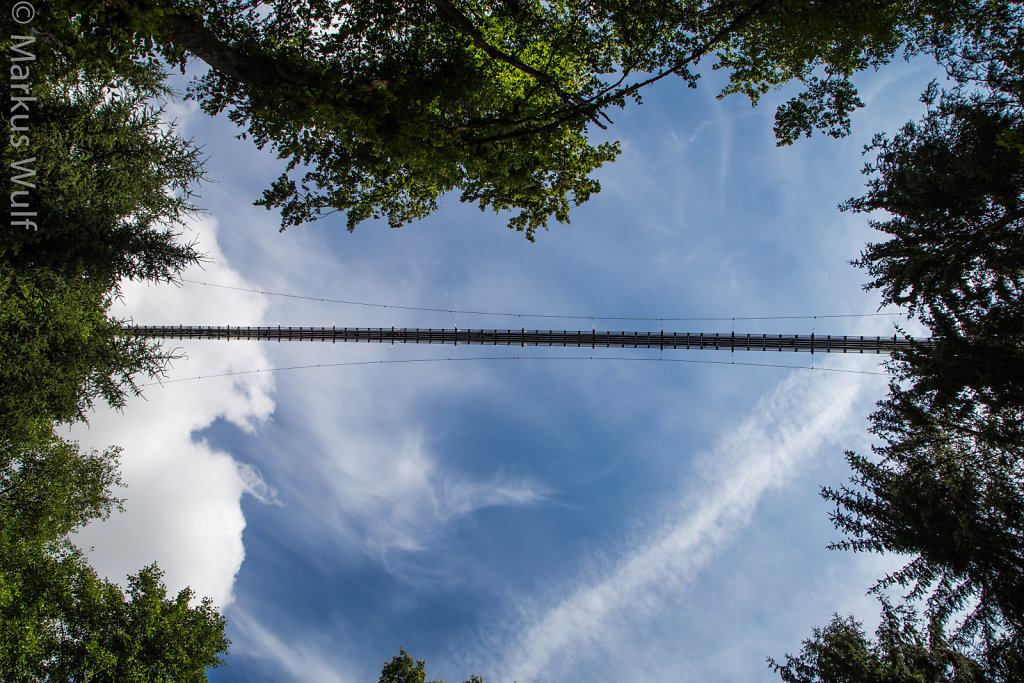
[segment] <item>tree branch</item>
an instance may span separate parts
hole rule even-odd
[[[164,38],[204,62],[216,71],[242,84],[255,84],[275,77],[315,88],[317,92],[330,92],[330,97],[317,103],[324,104],[335,103],[355,95],[387,87],[389,82],[380,78],[357,83],[343,84],[344,77],[349,74],[320,74],[313,76],[280,59],[246,52],[219,37],[199,20],[187,14],[168,13],[156,15],[144,9],[135,0],[112,0],[114,5],[134,18],[151,21],[155,30]]]
[[[578,104],[585,102],[581,97],[566,92],[554,77],[524,63],[513,55],[509,55],[489,43],[484,35],[473,23],[469,18],[462,14],[451,0],[432,0],[441,15],[452,21],[460,30],[469,36],[475,45],[493,59],[510,65],[534,78],[537,82],[548,86],[566,103],[574,102]],[[596,114],[589,118],[602,129],[607,127],[598,121]]]
[[[485,144],[523,137],[555,129],[567,122],[584,116],[592,121],[600,109],[616,99],[634,94],[641,89],[665,77],[678,71],[703,57],[725,38],[743,25],[773,0],[760,0],[730,21],[700,48],[675,64],[649,78],[612,93],[607,88],[599,94],[579,104],[545,124],[470,141],[476,144]]]

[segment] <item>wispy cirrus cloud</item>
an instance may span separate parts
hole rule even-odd
[[[373,382],[373,374],[347,373],[325,385],[300,392],[286,391],[289,412],[300,415],[306,432],[299,450],[304,454],[300,465],[280,464],[274,479],[289,492],[291,515],[314,516],[317,522],[304,530],[313,546],[328,538],[332,546],[362,553],[387,565],[391,552],[416,552],[435,549],[455,520],[487,507],[544,505],[550,493],[546,485],[532,479],[498,472],[488,477],[474,476],[447,465],[430,435],[439,429],[422,425],[412,404],[422,402],[434,383],[450,381],[426,371],[406,391],[393,386],[384,397],[361,385],[363,381]],[[376,423],[384,413],[391,429]],[[395,413],[404,416],[393,423]],[[331,395],[330,403],[321,399]]]
[[[661,516],[668,519],[653,532],[633,542],[604,572],[583,578],[562,597],[523,612],[518,628],[499,637],[506,644],[495,660],[478,668],[493,673],[494,680],[569,681],[577,667],[610,671],[622,666],[626,648],[643,648],[631,631],[643,631],[663,619],[669,603],[681,600],[697,575],[750,521],[756,506],[766,491],[781,484],[839,434],[843,434],[864,380],[856,376],[833,377],[794,374],[759,401],[753,413],[700,458],[702,473],[698,481],[682,487],[679,505]]]
[[[256,663],[264,675],[261,680],[277,679],[277,675],[286,675],[288,680],[300,680],[312,683],[347,683],[360,679],[345,670],[345,663],[338,653],[338,644],[321,633],[299,632],[289,631],[290,638],[282,634],[280,628],[273,630],[245,610],[236,607],[229,610],[228,614],[233,628],[237,634],[236,639],[237,646],[232,648],[232,654]],[[275,675],[271,678],[267,669],[274,671]]]

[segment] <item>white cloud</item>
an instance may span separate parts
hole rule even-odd
[[[644,658],[625,656],[622,650],[639,645],[633,633],[661,620],[667,604],[680,600],[696,576],[739,530],[748,525],[759,500],[766,491],[785,482],[801,463],[815,456],[825,444],[833,440],[848,417],[863,381],[858,377],[831,377],[796,373],[760,401],[751,415],[721,440],[715,448],[700,459],[703,474],[682,489],[679,507],[664,514],[669,520],[622,555],[610,569],[593,577],[584,577],[565,596],[534,611],[525,610],[518,634],[500,636],[507,644],[497,663],[479,669],[494,672],[496,680],[571,680],[570,672],[584,661],[592,667],[596,660],[614,667],[615,661],[628,660],[634,674]]]
[[[277,491],[265,481],[259,469],[252,465],[245,463],[236,463],[239,475],[243,483],[245,492],[248,493],[264,504],[269,504],[281,506],[281,502],[278,498]]]
[[[234,461],[232,457],[191,436],[222,417],[245,431],[255,432],[274,410],[271,377],[266,373],[144,387],[144,397],[131,399],[121,415],[104,407],[91,416],[89,425],[77,425],[71,432],[84,446],[101,448],[113,443],[123,447],[121,468],[126,489],[123,493],[126,511],[82,530],[75,539],[79,546],[90,550],[90,560],[101,574],[123,583],[126,575],[155,560],[160,564],[172,592],[187,585],[221,605],[231,602],[234,578],[243,560],[241,496],[247,492],[265,502],[275,502],[275,493],[254,468]],[[117,315],[130,316],[138,323],[258,323],[264,316],[264,303],[252,294],[239,293],[215,300],[184,288],[127,283]],[[168,379],[234,372],[267,365],[259,345],[233,344],[229,350],[215,342],[179,342],[188,357],[175,362]],[[246,286],[240,277],[227,263],[216,242],[217,222],[206,218],[192,227],[200,236],[200,247],[213,259],[200,274],[204,279],[234,286]],[[198,277],[194,269],[184,277]]]

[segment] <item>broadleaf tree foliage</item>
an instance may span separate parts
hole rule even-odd
[[[444,680],[434,681],[426,681],[425,661],[421,660],[415,660],[402,648],[392,659],[383,666],[379,679],[379,683],[444,683]],[[473,675],[465,683],[486,683],[479,676]]]
[[[61,424],[84,419],[97,399],[120,408],[129,394],[137,393],[136,375],[160,376],[171,354],[150,342],[125,337],[109,309],[123,279],[173,281],[183,268],[202,259],[193,246],[178,239],[183,220],[192,214],[191,192],[203,173],[198,151],[163,125],[148,100],[168,93],[154,64],[120,59],[116,54],[75,54],[54,35],[0,37],[8,49],[30,50],[41,57],[30,66],[36,104],[28,131],[15,131],[4,147],[4,164],[20,175],[10,180],[12,208],[35,210],[34,224],[14,225],[0,234],[0,681],[205,681],[207,668],[218,665],[228,646],[223,619],[207,598],[195,604],[188,588],[170,597],[155,564],[128,577],[128,591],[97,575],[68,537],[79,528],[110,513],[119,503],[110,490],[119,483],[116,447],[88,454],[55,434]],[[31,48],[34,38],[44,41],[45,49]]]
[[[224,634],[225,622],[207,598],[192,606],[193,593],[186,588],[173,597],[167,595],[160,570],[152,564],[130,577],[127,594],[117,585],[99,577],[67,536],[92,520],[104,518],[121,503],[110,491],[120,480],[117,470],[118,448],[82,453],[76,443],[64,441],[50,431],[17,443],[5,437],[0,438],[0,679],[11,682],[46,681],[146,682],[205,681],[207,668],[220,665],[229,643]]]
[[[849,77],[857,71],[886,63],[902,45],[921,50],[932,34],[956,33],[972,11],[996,0],[956,3],[954,8],[936,0],[809,2],[805,0],[683,0],[666,4],[623,0],[453,0],[407,1],[283,0],[267,3],[244,0],[63,0],[39,15],[43,32],[75,54],[108,55],[112,64],[161,58],[183,68],[192,58],[204,61],[211,69],[194,81],[189,92],[208,114],[224,112],[260,147],[269,147],[287,162],[287,170],[257,203],[282,209],[282,228],[344,211],[349,229],[371,217],[385,218],[395,228],[431,213],[444,192],[459,191],[461,200],[486,209],[512,212],[508,225],[530,238],[551,219],[568,223],[570,210],[600,189],[592,172],[618,155],[617,143],[590,143],[587,132],[610,123],[609,110],[640,99],[642,88],[671,75],[694,87],[705,66],[729,72],[728,93],[744,93],[754,101],[776,85],[797,79],[808,87],[779,112],[777,135],[786,144],[818,127],[838,136],[849,130],[849,113],[861,104]]]

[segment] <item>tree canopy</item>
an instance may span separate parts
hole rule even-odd
[[[966,637],[980,635],[994,650],[1024,652],[1024,426],[1024,143],[1024,66],[1019,53],[1020,35],[994,25],[958,48],[947,46],[949,70],[960,82],[956,89],[941,94],[934,83],[922,98],[929,110],[922,121],[908,124],[891,139],[878,135],[867,151],[877,155],[864,171],[872,176],[867,194],[844,206],[858,212],[884,210],[889,217],[871,224],[891,239],[868,246],[857,263],[874,278],[866,287],[880,290],[883,303],[903,306],[932,332],[936,342],[893,354],[890,393],[871,417],[872,432],[882,440],[872,459],[848,453],[856,487],[826,488],[822,495],[838,504],[832,521],[851,536],[835,547],[909,554],[911,563],[879,584],[911,586],[910,598],[928,598],[932,614],[944,620],[966,611],[959,633]]]
[[[870,457],[846,453],[853,475],[850,485],[823,489],[822,496],[836,504],[831,520],[847,537],[832,546],[843,550],[898,553],[910,558],[903,568],[884,577],[871,590],[881,594],[892,586],[905,590],[904,599],[925,602],[931,636],[929,648],[969,659],[969,666],[915,666],[893,679],[875,666],[879,661],[852,619],[837,619],[806,642],[803,654],[774,669],[787,681],[838,680],[955,680],[1018,681],[1024,677],[1024,290],[1024,58],[1019,2],[982,7],[957,36],[933,35],[928,44],[955,83],[945,92],[933,83],[921,98],[928,110],[922,121],[908,123],[895,136],[877,135],[866,151],[874,157],[864,170],[871,177],[866,195],[848,201],[842,208],[864,213],[885,211],[885,218],[870,223],[888,239],[868,245],[857,262],[872,278],[866,287],[880,292],[883,304],[902,306],[932,333],[934,342],[894,353],[889,365],[893,375],[888,396],[871,416],[871,431],[879,440]],[[911,616],[895,617],[887,605],[878,645],[906,660],[907,650],[884,645]],[[934,639],[948,624],[953,631],[950,641]],[[834,663],[845,662],[853,673],[837,674]]]
[[[35,211],[34,226],[12,228],[0,234],[0,260],[21,271],[45,271],[69,280],[83,278],[116,295],[121,279],[170,281],[185,267],[202,261],[193,244],[179,242],[182,223],[198,211],[190,200],[203,176],[202,153],[191,141],[179,137],[173,125],[163,125],[151,101],[171,94],[163,83],[163,74],[155,67],[138,67],[127,76],[106,69],[82,68],[64,60],[52,65],[36,88],[37,105],[29,132],[12,136],[4,151],[4,164],[22,171],[12,185],[12,202]]]
[[[193,606],[193,593],[186,589],[169,598],[159,569],[153,564],[130,577],[127,594],[115,584],[99,577],[67,536],[90,521],[106,517],[119,503],[110,490],[121,481],[117,472],[118,448],[83,453],[76,443],[64,441],[49,431],[33,440],[17,443],[0,437],[0,678],[6,681],[107,681],[111,683],[163,681],[206,681],[206,668],[219,665],[229,643],[224,634],[225,622],[207,598]]]
[[[934,621],[929,622],[925,633],[921,633],[919,621],[914,611],[904,607],[894,607],[882,600],[882,617],[873,642],[866,637],[862,625],[851,617],[835,616],[825,628],[814,628],[812,638],[805,640],[799,656],[786,655],[786,663],[780,664],[769,658],[769,665],[787,683],[980,683],[987,680],[983,667],[948,644],[939,624]]]
[[[85,524],[105,517],[120,504],[111,491],[119,482],[116,447],[86,453],[55,434],[60,424],[83,419],[98,398],[117,408],[137,389],[136,374],[160,375],[171,355],[152,342],[122,336],[121,321],[110,316],[110,303],[119,293],[122,279],[170,281],[201,257],[192,245],[179,242],[180,221],[194,210],[188,199],[203,170],[197,149],[162,124],[149,99],[166,93],[162,73],[151,64],[131,62],[114,69],[100,57],[80,63],[57,51],[28,66],[17,62],[10,72],[38,102],[28,131],[14,130],[4,148],[4,163],[11,168],[11,207],[34,217],[0,233],[0,679],[7,681],[205,681],[207,668],[218,665],[228,646],[224,621],[207,598],[196,602],[189,588],[169,597],[159,568],[152,564],[128,578],[128,591],[97,575],[68,537]],[[3,37],[6,47],[25,50],[34,35]]]
[[[884,404],[873,418],[874,431],[885,443],[876,449],[877,460],[850,453],[846,454],[854,473],[851,486],[824,489],[823,496],[837,504],[831,520],[848,538],[832,546],[844,550],[901,553],[911,558],[903,568],[885,577],[875,586],[875,591],[901,586],[912,600],[927,599],[930,616],[940,622],[959,621],[955,634],[960,644],[984,644],[981,649],[1000,661],[1010,659],[1019,678],[1024,670],[1024,572],[1024,457],[988,443],[981,437],[954,435],[937,423],[907,425]]]
[[[43,32],[73,55],[125,65],[161,58],[179,67],[199,58],[211,68],[191,84],[190,93],[208,114],[223,112],[261,147],[267,146],[287,162],[287,169],[257,203],[282,210],[282,229],[338,211],[346,213],[349,228],[371,217],[385,218],[395,228],[431,213],[443,193],[458,190],[462,201],[497,211],[512,211],[509,226],[531,237],[552,218],[568,223],[570,209],[600,189],[592,173],[619,153],[615,142],[591,143],[586,133],[609,124],[608,110],[640,99],[642,88],[671,75],[694,87],[704,66],[726,70],[730,80],[722,94],[744,93],[754,101],[776,85],[797,79],[807,88],[779,111],[777,135],[786,144],[818,127],[838,136],[849,130],[849,113],[861,104],[849,77],[857,71],[887,62],[903,45],[922,46],[934,35],[959,31],[968,16],[996,0],[949,4],[930,0],[815,2],[800,0],[689,0],[671,3],[579,0],[434,0],[430,2],[311,0],[260,3],[237,0],[197,3],[187,0],[69,0],[53,3],[39,17]]]
[[[11,201],[35,212],[34,226],[14,226],[0,233],[0,407],[0,432],[13,439],[34,420],[62,422],[82,419],[98,397],[119,409],[127,396],[138,392],[135,375],[159,376],[172,354],[150,341],[124,337],[109,310],[123,279],[173,281],[182,269],[203,259],[192,244],[179,241],[182,222],[197,210],[189,201],[203,173],[199,149],[162,123],[150,99],[168,94],[156,67],[136,65],[128,77],[97,63],[80,67],[65,59],[46,64],[35,87],[38,106],[30,133],[13,135],[4,149],[4,164],[19,166],[21,179],[12,181]]]
[[[848,202],[844,207],[861,212],[883,210],[891,217],[871,224],[891,238],[887,241],[868,245],[858,262],[874,278],[867,286],[881,291],[883,303],[906,306],[938,338],[935,348],[918,348],[895,356],[894,370],[899,378],[910,383],[901,400],[952,413],[956,420],[973,423],[971,414],[983,410],[1004,434],[1007,444],[1021,444],[1024,434],[1019,427],[1024,398],[1024,146],[1014,140],[1024,140],[1024,106],[1004,93],[966,94],[960,91],[939,95],[934,84],[923,97],[930,111],[920,123],[909,123],[891,140],[878,135],[869,150],[877,152],[876,160],[866,170],[873,175],[867,195]]]
[[[390,661],[385,663],[379,678],[379,683],[444,683],[444,681],[426,681],[425,660],[414,660],[404,649],[400,649],[399,654],[394,655]],[[479,676],[473,675],[464,683],[485,683]]]
[[[98,398],[117,408],[123,407],[127,395],[138,393],[135,375],[160,376],[172,354],[150,341],[123,336],[120,321],[108,315],[112,297],[103,286],[82,278],[65,279],[45,270],[19,271],[0,261],[0,368],[0,435],[17,440],[32,431],[38,422],[71,422],[84,419]]]

